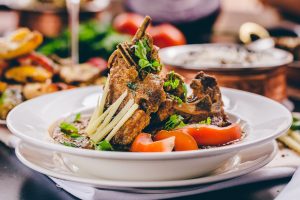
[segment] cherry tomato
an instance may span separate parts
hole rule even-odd
[[[154,137],[154,140],[159,140],[157,141],[164,139],[169,138],[173,136],[175,137],[175,151],[181,151],[194,150],[198,150],[198,146],[194,138],[190,135],[186,133],[179,130],[170,131],[162,130],[163,131],[159,131]]]
[[[151,28],[150,30],[150,34],[153,38],[153,41],[155,45],[161,48],[171,46],[182,45],[186,44],[186,40],[185,37],[181,31],[174,26],[170,24],[162,24]]]
[[[161,140],[153,142],[152,137],[151,139],[151,134],[144,133],[140,133],[135,139],[131,147],[130,151],[135,152],[170,152],[173,150],[175,143],[175,137],[171,137]]]
[[[121,33],[129,34],[134,36],[139,27],[142,23],[144,18],[143,17],[143,16],[133,13],[124,13],[117,15],[113,22],[113,26],[115,30]]]
[[[242,137],[242,132],[241,127],[237,124],[231,124],[230,126],[224,127],[220,127],[209,125],[200,125],[196,127],[194,126],[188,126],[177,130],[180,130],[193,136],[196,141],[198,145],[202,145],[213,146],[225,144],[232,141],[239,139]]]

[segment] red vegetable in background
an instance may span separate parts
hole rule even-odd
[[[186,40],[185,37],[181,31],[174,26],[170,24],[162,24],[151,28],[150,30],[150,34],[153,38],[154,44],[159,47],[161,48],[171,46],[182,45],[186,44]]]
[[[129,34],[130,35],[134,35],[136,32],[138,28],[143,21],[144,17],[143,17],[140,15],[133,13],[124,13],[117,15],[113,22],[113,26],[115,30],[121,33]]]
[[[154,44],[159,47],[161,48],[170,46],[181,45],[186,44],[186,40],[184,34],[178,29],[174,26],[170,24],[162,24],[160,25],[154,26],[150,26],[148,30],[149,34],[153,37]],[[122,13],[115,18],[113,24],[114,29],[121,33],[123,33],[133,35],[135,34],[139,26],[142,22],[143,20],[143,16],[133,13]]]

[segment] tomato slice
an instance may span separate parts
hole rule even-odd
[[[173,150],[175,143],[175,137],[171,137],[161,140],[153,142],[152,137],[151,139],[151,134],[144,133],[140,133],[135,139],[131,147],[130,151],[133,152],[170,152]]]
[[[164,130],[160,131],[154,136],[154,140],[158,141],[175,136],[175,151],[181,151],[194,150],[198,150],[198,146],[194,138],[190,135],[180,130],[169,131]]]
[[[242,136],[242,132],[241,128],[238,124],[234,123],[229,126],[225,127],[220,127],[209,125],[190,126],[185,127],[178,130],[184,131],[192,136],[193,136],[196,141],[198,145],[213,146],[222,145],[227,143],[241,138]]]

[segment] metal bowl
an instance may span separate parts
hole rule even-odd
[[[251,52],[253,53],[264,54],[268,55],[269,59],[262,62],[235,62],[227,63],[223,61],[206,63],[200,61],[191,63],[192,59],[186,59],[184,63],[179,61],[183,56],[192,52],[202,51],[206,49],[216,49],[216,51],[220,51],[220,49],[224,49],[224,54],[228,54],[226,48],[230,49],[234,48],[245,51],[246,47],[235,44],[225,44],[217,43],[215,44],[199,44],[178,46],[161,49],[159,53],[162,61],[166,66],[167,71],[173,70],[183,75],[188,81],[192,79],[198,71],[204,71],[215,76],[221,86],[239,89],[263,95],[271,98],[280,102],[286,99],[286,66],[292,62],[293,58],[292,54],[284,50],[274,48],[265,51],[257,52]],[[192,53],[190,58],[195,58]],[[216,54],[213,50],[212,55]]]

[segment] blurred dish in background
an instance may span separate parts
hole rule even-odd
[[[34,11],[47,12],[58,12],[66,10],[66,0],[19,0],[15,0],[13,1],[9,1],[7,2],[7,6],[13,9],[20,10]],[[97,11],[102,10],[108,6],[110,2],[110,0],[79,0],[80,2],[81,10],[86,11],[91,11],[93,12]]]
[[[10,110],[23,101],[29,99],[42,95],[62,90],[70,89],[75,87],[93,84],[101,84],[104,80],[103,76],[106,71],[106,61],[101,58],[95,58],[89,59],[87,63],[79,64],[73,67],[71,67],[69,59],[62,59],[53,55],[53,60],[43,54],[36,52],[36,48],[42,43],[43,37],[39,32],[31,31],[26,28],[21,28],[5,37],[0,38],[0,44],[1,48],[0,53],[0,119],[4,120]]]
[[[166,65],[167,70],[174,70],[184,75],[188,80],[195,75],[196,71],[202,70],[216,76],[221,86],[235,88],[260,94],[281,102],[286,99],[286,81],[285,76],[286,70],[285,66],[292,62],[293,57],[290,53],[279,49],[273,49],[261,52],[254,52],[248,50],[243,46],[232,44],[201,44],[197,45],[188,45],[165,48],[160,50],[161,61]]]
[[[297,33],[297,29],[299,29],[299,25],[291,23],[284,23],[282,28],[274,28],[268,31],[263,27],[257,24],[248,22],[242,25],[240,29],[240,40],[248,46],[259,46],[256,44],[261,44],[265,46],[264,48],[271,48],[276,47],[288,51],[293,54],[294,58],[294,62],[290,63],[287,68],[287,80],[289,87],[289,95],[295,97],[299,99],[300,97],[298,94],[300,90],[300,43],[299,30]],[[263,44],[262,41],[269,41],[269,44]],[[258,39],[253,42],[254,38],[258,38]],[[295,33],[292,37],[290,33]]]
[[[153,1],[145,0],[125,0],[125,5],[128,10],[143,15],[148,15],[152,17],[154,23],[170,23],[174,25],[182,31],[186,37],[188,43],[208,42],[212,29],[213,25],[217,18],[219,14],[221,5],[220,4],[220,0],[212,0],[208,1],[204,0],[179,0],[175,1],[171,0],[151,0]]]

